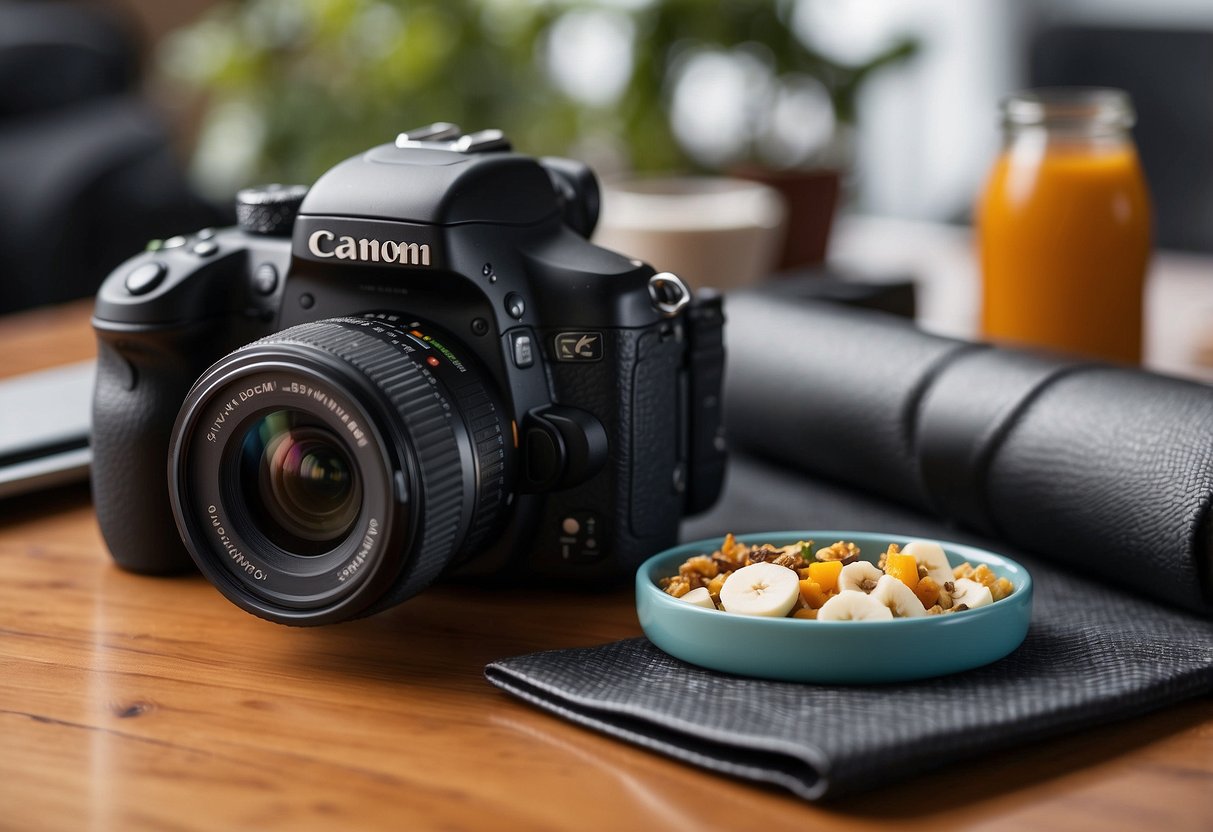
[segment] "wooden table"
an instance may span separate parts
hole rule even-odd
[[[541,649],[600,643],[639,634],[629,592],[597,596],[442,586],[372,619],[320,629],[290,629],[260,621],[232,606],[200,578],[154,579],[124,573],[112,565],[98,532],[86,488],[75,487],[0,504],[0,830],[455,829],[680,829],[1115,829],[1208,830],[1213,822],[1213,700],[1205,698],[1124,723],[945,768],[837,805],[811,805],[778,791],[730,781],[565,723],[510,698],[482,680],[482,667],[491,660]],[[92,349],[85,304],[0,321],[0,376],[87,357]]]

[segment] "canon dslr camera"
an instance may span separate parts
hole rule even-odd
[[[498,130],[464,135],[451,124],[416,130],[341,163],[307,188],[273,186],[241,192],[237,199],[239,227],[166,240],[120,266],[102,285],[94,312],[100,355],[94,406],[94,496],[102,532],[117,563],[136,572],[167,573],[195,564],[232,602],[264,618],[288,624],[321,624],[373,613],[412,596],[449,570],[473,575],[512,570],[583,584],[631,572],[644,557],[675,542],[681,516],[709,507],[720,491],[725,463],[720,421],[722,318],[719,298],[693,299],[679,278],[587,242],[599,212],[594,174],[578,162],[516,155]]]

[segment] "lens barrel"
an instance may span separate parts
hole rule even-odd
[[[170,447],[170,495],[176,522],[189,552],[204,575],[234,603],[268,620],[297,625],[325,624],[369,614],[409,598],[430,584],[444,569],[478,550],[501,524],[513,485],[516,450],[508,413],[490,377],[452,336],[427,323],[375,316],[324,320],[294,327],[233,352],[208,370],[189,393],[174,427]]]

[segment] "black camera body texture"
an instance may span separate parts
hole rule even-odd
[[[720,298],[693,299],[677,277],[587,242],[598,214],[598,186],[589,168],[565,159],[537,159],[514,153],[497,130],[464,136],[453,125],[435,125],[341,162],[310,187],[253,188],[237,197],[241,226],[172,239],[118,267],[98,293],[94,321],[99,343],[93,443],[93,493],[102,532],[118,565],[141,573],[173,573],[196,565],[225,595],[248,611],[282,623],[317,624],[369,614],[408,598],[446,572],[477,575],[509,571],[583,584],[628,574],[648,555],[675,543],[680,519],[713,504],[725,472],[719,393],[724,359]]]

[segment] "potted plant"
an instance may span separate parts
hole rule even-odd
[[[666,170],[678,167],[737,175],[763,182],[781,192],[788,210],[788,233],[778,265],[784,268],[822,262],[839,195],[842,176],[851,165],[858,96],[867,79],[884,68],[906,60],[916,51],[915,41],[903,38],[859,63],[845,63],[828,56],[807,43],[796,20],[797,7],[815,1],[781,2],[774,0],[725,0],[707,7],[696,0],[658,0],[632,10],[640,40],[633,74],[618,108],[625,122],[633,166],[638,170]],[[726,87],[742,88],[733,112],[711,119],[713,100]],[[702,126],[696,126],[695,112],[709,114]],[[726,135],[713,146],[703,137]],[[678,156],[667,151],[676,146]]]
[[[902,40],[858,65],[837,61],[807,45],[796,20],[798,6],[815,0],[655,0],[627,3],[604,0],[351,0],[299,3],[288,0],[247,0],[221,4],[164,43],[162,65],[170,77],[191,83],[205,94],[205,114],[195,156],[201,183],[222,194],[253,180],[307,181],[378,136],[385,141],[401,129],[434,121],[455,121],[470,127],[500,126],[528,153],[575,153],[606,171],[732,173],[771,183],[784,194],[792,229],[781,263],[786,266],[821,261],[839,190],[840,175],[849,165],[858,91],[873,73],[914,53],[914,43]],[[740,101],[721,98],[721,84],[742,89]],[[731,140],[722,146],[700,140],[706,136]]]

